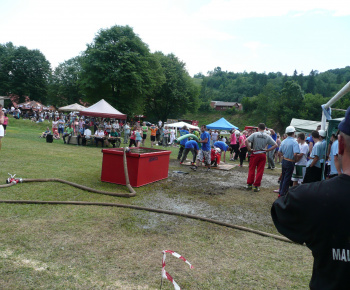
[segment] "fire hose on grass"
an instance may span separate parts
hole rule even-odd
[[[152,212],[184,217],[192,219],[204,221],[215,224],[231,228],[253,233],[285,242],[293,243],[292,241],[282,236],[276,235],[245,227],[222,222],[199,216],[165,210],[144,207],[132,205],[114,203],[94,202],[70,201],[49,201],[27,200],[0,200],[0,203],[15,204],[39,204],[62,205],[75,205],[98,206],[118,207]],[[55,178],[45,179],[15,179],[15,174],[8,179],[6,185],[0,185],[0,189],[16,185],[17,183],[36,182],[59,182],[63,183],[88,191],[100,194],[121,197],[127,197],[127,198],[136,196],[136,193],[130,184],[127,167],[126,154],[126,148],[124,148],[124,152],[123,159],[126,184],[131,194],[121,193],[116,193],[98,190],[67,181]]]

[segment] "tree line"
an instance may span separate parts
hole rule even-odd
[[[292,117],[316,120],[321,118],[320,105],[325,103],[350,80],[350,66],[321,73],[314,69],[307,76],[295,70],[292,76],[284,75],[279,72],[262,73],[250,72],[239,73],[223,71],[218,67],[204,75],[200,72],[191,78],[186,69],[185,64],[173,54],[166,55],[160,52],[151,53],[147,44],[128,26],[116,26],[106,29],[101,29],[83,53],[60,64],[53,71],[49,62],[39,50],[30,50],[23,46],[17,47],[10,43],[0,44],[0,95],[17,95],[20,103],[24,101],[25,96],[48,105],[53,105],[58,107],[73,103],[94,103],[103,98],[120,111],[130,116],[142,114],[151,120],[173,118],[178,118],[188,112],[207,112],[211,110],[210,101],[215,100],[242,103],[244,112],[255,114],[268,124],[287,125]],[[347,108],[350,104],[349,98],[344,98],[336,104],[338,108]]]
[[[166,55],[161,52],[151,53],[148,46],[136,35],[130,26],[114,26],[107,29],[101,29],[82,54],[60,64],[52,71],[49,63],[39,50],[30,50],[25,47],[15,47],[11,42],[0,46],[0,95],[15,95],[19,97],[19,102],[23,102],[28,95],[30,99],[60,107],[68,104],[86,102],[91,104],[103,98],[120,111],[131,116],[143,114],[152,119],[161,119],[174,118],[190,110],[198,110],[200,88],[189,75],[185,68],[185,64],[173,54]]]
[[[299,118],[313,120],[321,120],[321,105],[326,103],[332,97],[350,80],[350,65],[344,68],[329,70],[320,74],[317,70],[313,70],[307,75],[303,75],[295,70],[292,76],[284,75],[279,72],[262,73],[250,72],[236,73],[232,72],[222,71],[220,67],[216,67],[213,71],[209,71],[206,77],[200,73],[193,77],[201,82],[200,103],[200,111],[211,111],[210,101],[214,100],[230,102],[239,102],[243,104],[243,112],[258,115],[265,123],[283,126],[289,125],[291,118]],[[345,109],[350,106],[350,100],[348,95],[336,103],[336,108]],[[334,112],[332,116],[344,116],[343,112]]]

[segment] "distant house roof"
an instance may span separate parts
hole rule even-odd
[[[231,102],[215,101],[211,101],[216,104],[214,105],[217,106],[234,106],[238,104],[239,106],[239,103],[235,102]]]
[[[219,101],[214,103],[216,104],[214,105],[219,106],[233,106],[237,103],[235,102],[223,102]]]

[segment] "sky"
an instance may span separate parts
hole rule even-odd
[[[346,0],[206,0],[40,0],[0,0],[0,44],[11,42],[16,46],[25,46],[30,49],[37,49],[41,51],[54,68],[59,64],[82,53],[93,40],[100,29],[106,29],[116,25],[131,26],[136,34],[149,46],[151,52],[161,51],[165,54],[173,53],[186,64],[186,68],[191,76],[198,73],[205,74],[219,66],[223,71],[240,72],[280,72],[284,74],[292,75],[294,70],[307,76],[311,70],[325,71],[350,65],[350,6]]]

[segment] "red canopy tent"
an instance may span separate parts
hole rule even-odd
[[[40,110],[44,109],[44,107],[41,103],[34,101],[30,101],[22,103],[21,103],[17,105],[18,107],[22,109],[26,109],[28,110],[30,109],[42,111]]]
[[[80,110],[80,115],[96,117],[110,118],[121,119],[126,119],[127,115],[124,114],[120,112],[114,108],[108,103],[103,99],[101,100],[95,104],[81,111]]]

